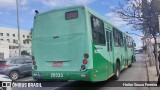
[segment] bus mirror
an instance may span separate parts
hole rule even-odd
[[[136,47],[136,43],[134,43],[134,47]]]

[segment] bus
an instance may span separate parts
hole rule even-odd
[[[106,80],[113,76],[115,79],[119,79],[120,74],[121,70],[131,66],[134,58],[134,42],[132,38],[124,32],[123,32],[113,25],[111,24],[98,14],[86,6],[72,6],[68,7],[57,9],[52,10],[41,13],[37,13],[34,18],[34,22],[32,34],[32,61],[33,59],[32,74],[33,78],[37,80],[75,80],[86,81],[97,82]]]

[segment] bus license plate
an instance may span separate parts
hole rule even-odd
[[[63,77],[63,73],[51,73],[51,77]]]
[[[63,66],[63,62],[54,62],[53,65],[54,67]]]

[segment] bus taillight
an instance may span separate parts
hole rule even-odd
[[[36,61],[34,59],[33,61],[33,65],[36,65]]]
[[[88,63],[86,59],[84,59],[83,62],[83,64],[87,64]]]
[[[81,70],[85,70],[86,68],[86,66],[85,65],[81,65]]]
[[[34,69],[37,70],[37,66],[35,64]]]
[[[84,54],[84,58],[86,59],[90,56],[87,54],[88,53]]]

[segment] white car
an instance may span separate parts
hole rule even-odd
[[[0,74],[0,82],[7,81],[9,82],[12,81],[8,76]],[[0,86],[0,90],[11,90],[11,87],[7,87],[3,88]]]
[[[0,81],[12,81],[8,76],[0,74]]]

